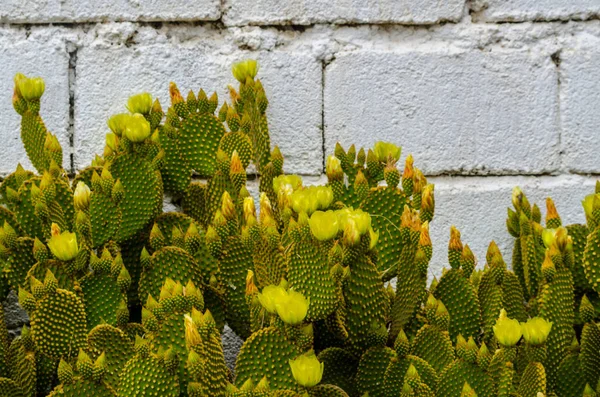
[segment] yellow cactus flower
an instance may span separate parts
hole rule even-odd
[[[292,188],[293,192],[294,191],[301,187],[303,182],[301,177],[297,175],[281,175],[273,179],[273,187],[275,192],[278,193],[281,188],[288,185]]]
[[[89,207],[90,203],[90,196],[91,192],[90,189],[83,181],[79,181],[74,192],[74,206],[76,210],[81,211],[85,211]]]
[[[511,347],[516,345],[521,338],[522,334],[522,329],[520,324],[518,320],[508,318],[506,311],[502,308],[500,315],[493,328],[494,333],[498,341],[502,346],[507,347]]]
[[[324,363],[319,362],[313,350],[310,351],[291,360],[288,361],[294,378],[298,384],[304,387],[312,387],[317,385],[322,379],[324,368]]]
[[[147,93],[139,93],[141,94],[134,95],[130,97],[126,106],[129,111],[134,114],[136,113],[145,114],[149,113],[152,108],[153,102],[151,94]]]
[[[40,99],[43,94],[45,90],[45,84],[44,80],[40,77],[29,78],[25,77],[23,78],[19,78],[17,82],[18,89],[21,94],[26,100],[30,101]]]
[[[242,83],[246,83],[247,77],[253,78],[257,75],[258,69],[258,64],[256,60],[246,60],[234,64],[232,67],[232,72],[235,79]]]
[[[120,136],[122,135],[126,128],[130,118],[131,118],[131,115],[126,113],[122,113],[120,114],[116,114],[110,117],[107,123],[109,128],[115,135]]]
[[[130,141],[139,143],[144,141],[151,135],[151,131],[149,122],[145,119],[143,115],[136,113],[128,120],[127,125],[124,131],[124,134]]]
[[[201,337],[191,316],[186,314],[184,318],[185,335],[186,345],[190,348],[197,345],[201,343],[202,341]]]
[[[309,300],[300,293],[296,291],[291,290],[279,300],[274,303],[278,314],[282,321],[290,325],[296,325],[302,323],[307,314],[309,306]]]
[[[313,213],[309,220],[309,225],[312,233],[318,241],[325,241],[335,238],[339,230],[338,219],[337,215],[332,210],[324,212],[318,211]]]
[[[315,188],[316,201],[318,209],[326,209],[330,206],[333,201],[334,196],[331,187],[327,186],[319,186]],[[309,189],[309,194],[311,191]]]
[[[326,166],[326,174],[329,179],[336,179],[343,178],[343,171],[341,166],[341,162],[338,158],[333,155],[329,155],[327,159]]]
[[[56,223],[52,223],[51,228],[51,237],[48,242],[48,246],[55,257],[62,261],[69,261],[75,258],[79,251],[76,235],[75,233],[67,232],[61,232],[59,227]]]
[[[258,299],[261,304],[269,313],[273,314],[277,314],[276,304],[282,300],[287,296],[287,291],[282,286],[270,285],[263,288],[262,293],[258,293]]]
[[[530,319],[525,323],[521,323],[522,332],[525,340],[529,345],[540,345],[545,343],[552,328],[552,322],[547,321],[540,317],[535,317]]]
[[[542,239],[544,243],[544,244],[548,249],[554,243],[556,236],[557,229],[544,229],[542,233]]]
[[[401,147],[398,146],[392,143],[379,141],[375,143],[374,149],[374,153],[380,162],[387,162],[391,159],[394,163],[398,161],[401,155]]]

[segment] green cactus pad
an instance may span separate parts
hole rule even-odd
[[[21,338],[19,337],[12,342],[9,352],[9,357],[11,377],[20,387],[20,388],[26,396],[34,396],[36,393],[36,365],[35,354],[26,350]]]
[[[144,357],[138,355],[129,360],[124,368],[120,378],[119,396],[138,397],[175,397],[179,396],[179,387],[176,376],[170,374],[162,361],[152,355]]]
[[[140,278],[139,297],[141,302],[145,302],[149,294],[155,297],[159,296],[161,287],[167,277],[185,284],[190,280],[197,286],[202,286],[201,271],[195,259],[186,251],[177,247],[170,246],[163,248],[152,255],[151,260],[151,268],[143,272]]]
[[[95,192],[91,194],[91,198],[89,212],[92,229],[92,243],[93,247],[99,247],[107,243],[117,232],[121,224],[121,212],[119,208],[108,195]]]
[[[431,390],[437,390],[438,375],[428,362],[416,356],[410,355],[404,358],[397,358],[391,361],[386,371],[384,379],[385,395],[388,396],[395,396],[400,395],[403,385],[404,385],[406,373],[411,365],[415,367],[420,378]]]
[[[74,379],[73,383],[58,386],[48,397],[81,397],[85,396],[90,397],[116,397],[117,393],[110,386],[103,382],[99,383],[79,377]]]
[[[442,277],[434,292],[434,296],[438,299],[442,301],[447,308],[450,316],[449,333],[453,341],[460,334],[467,338],[470,336],[477,337],[480,329],[481,319],[479,309],[479,303],[474,288],[464,276],[462,270],[450,269]]]
[[[244,169],[248,167],[252,158],[252,144],[249,138],[245,133],[239,131],[237,132],[229,132],[222,136],[219,147],[222,150],[230,157],[231,157],[234,151],[237,151]]]
[[[312,397],[349,397],[349,395],[343,390],[337,386],[333,385],[325,384],[321,384],[309,389],[309,395]]]
[[[215,154],[219,146],[219,142],[225,133],[225,129],[222,123],[212,114],[197,114],[191,114],[181,125],[179,139],[179,147],[184,158],[192,169],[203,176],[211,176],[215,170],[216,161]]]
[[[369,397],[382,397],[386,396],[385,392],[384,383],[385,373],[391,360],[396,356],[395,350],[385,347],[373,347],[365,352],[362,356],[360,360],[356,376],[356,385],[360,394],[369,393]]]
[[[206,225],[206,220],[205,199],[207,186],[206,183],[196,182],[189,183],[189,185],[185,193],[182,205],[183,212],[194,219],[195,221],[204,226]]]
[[[114,179],[120,179],[125,191],[125,195],[120,204],[122,211],[122,219],[121,226],[117,234],[117,241],[122,242],[129,239],[145,227],[162,207],[162,181],[159,173],[156,173],[150,162],[136,155],[128,154],[117,156],[110,167],[110,171]]]
[[[34,239],[27,237],[17,239],[15,247],[11,249],[10,256],[6,262],[5,271],[10,286],[13,290],[18,291],[19,286],[25,287],[26,276],[28,272],[37,261],[33,255],[33,249]]]
[[[107,324],[101,324],[92,329],[88,335],[87,340],[88,346],[93,352],[95,357],[103,353],[106,355],[106,362],[107,366],[104,380],[116,390],[119,385],[119,377],[125,365],[134,356],[134,345],[130,338],[120,329]]]
[[[297,386],[292,374],[289,364],[289,360],[296,358],[301,353],[296,346],[288,341],[277,328],[265,328],[252,334],[243,344],[237,359],[235,370],[236,375],[236,385],[239,387],[250,378],[254,384],[258,384],[265,375],[272,389],[293,389]]]
[[[555,389],[557,396],[578,396],[583,395],[586,382],[580,363],[580,355],[577,353],[571,353],[562,361],[557,373],[557,380]]]
[[[522,375],[518,389],[519,396],[526,397],[537,397],[539,393],[546,394],[546,375],[544,367],[540,362],[530,362],[525,369]]]
[[[8,333],[5,322],[4,317],[4,312],[0,310],[0,377],[10,377],[9,358],[9,346]]]
[[[151,334],[155,349],[164,349],[164,351],[172,348],[174,352],[179,358],[179,381],[182,394],[187,390],[188,377],[185,365],[185,357],[187,357],[188,352],[186,348],[184,318],[183,314],[173,313],[167,313],[168,317],[160,322],[160,329],[156,332]]]
[[[547,357],[544,363],[549,387],[552,389],[556,379],[556,370],[566,355],[567,350],[573,340],[575,335],[573,325],[575,319],[574,314],[574,293],[572,276],[568,269],[559,268],[552,282],[543,285],[538,298],[539,316],[553,323],[551,331],[546,342],[548,347]]]
[[[180,144],[177,139],[169,138],[168,134],[161,131],[160,136],[160,142],[161,146],[165,151],[165,163],[161,171],[165,191],[176,193],[184,193],[190,182],[192,174],[192,169],[182,155],[180,148]]]
[[[585,377],[585,383],[591,384],[597,384],[600,377],[600,330],[596,324],[592,323],[585,324],[581,336],[581,351],[580,356],[581,368]]]
[[[576,290],[576,295],[580,295],[592,290],[592,285],[587,278],[585,274],[584,259],[584,252],[587,241],[587,237],[589,233],[587,226],[579,224],[575,224],[567,226],[568,234],[573,240],[574,263],[572,271],[574,281],[574,285]]]
[[[16,382],[14,380],[7,378],[0,378],[0,395],[8,397],[27,397]]]
[[[89,274],[80,281],[85,306],[87,321],[87,329],[90,330],[100,324],[116,325],[117,321],[117,310],[124,297],[120,290],[115,279],[107,274]]]
[[[42,119],[37,112],[36,114],[29,109],[22,114],[21,127],[21,138],[27,154],[31,162],[40,174],[41,173],[49,168],[50,162],[50,157],[44,147],[46,136],[48,132]]]
[[[457,360],[440,373],[439,379],[440,379],[436,396],[441,397],[451,397],[460,396],[465,382],[469,384],[478,397],[493,397],[494,386],[491,377],[475,364],[471,364],[461,360]]]
[[[179,212],[166,212],[158,216],[155,220],[155,224],[157,224],[163,234],[165,238],[165,245],[173,245],[172,238],[171,240],[173,227],[179,228],[184,234],[186,232],[190,225],[193,221],[193,219],[187,215]]]
[[[337,386],[343,390],[351,396],[358,395],[358,390],[354,382],[355,377],[358,370],[359,360],[349,352],[341,348],[335,347],[330,347],[320,352],[318,356],[319,361],[324,363],[324,371],[322,379],[322,383]]]
[[[290,287],[301,293],[310,300],[309,310],[307,316],[308,321],[320,320],[325,318],[329,315],[337,308],[338,302],[336,287],[330,273],[329,267],[325,253],[319,249],[314,240],[310,239],[303,239],[291,246],[290,250],[287,276]]]
[[[486,342],[489,343],[494,337],[492,328],[495,324],[498,318],[500,311],[503,307],[502,296],[502,287],[496,283],[495,276],[493,271],[485,271],[479,284],[478,295],[481,311],[481,315],[483,322],[483,330]]]
[[[380,235],[377,247],[379,255],[378,269],[382,271],[394,266],[399,261],[402,250],[402,246],[398,243],[400,240],[400,231],[401,217],[404,207],[407,203],[407,197],[401,190],[384,187],[378,187],[371,190],[363,202],[361,208],[372,216],[372,226],[374,230],[378,231]]]
[[[15,214],[18,222],[26,234],[31,237],[36,237],[43,241],[45,240],[44,228],[41,221],[35,212],[35,209],[31,197],[31,188],[33,184],[38,185],[41,178],[37,177],[25,182],[19,189],[19,194],[20,200],[19,204],[15,209]]]
[[[12,173],[5,178],[0,185],[0,203],[6,205],[9,209],[14,211],[15,204],[8,200],[7,193],[7,188],[11,187],[10,188],[18,192],[23,183],[24,182],[34,177],[34,173],[30,171],[23,170],[21,174],[17,171]]]
[[[72,292],[58,288],[55,293],[49,294],[37,303],[37,307],[31,318],[31,328],[32,336],[40,353],[56,358],[68,358],[76,356],[80,348],[84,347],[87,333],[85,307],[79,298]]]
[[[9,224],[16,232],[17,236],[23,236],[23,231],[20,226],[14,213],[8,209],[0,205],[0,225],[4,225],[5,222]]]
[[[67,290],[74,291],[76,284],[74,278],[67,274],[64,263],[56,260],[45,260],[47,261],[37,263],[28,271],[26,278],[26,285],[29,285],[29,282],[31,275],[39,280],[43,280],[49,270],[51,271],[58,282],[58,287]]]
[[[523,304],[525,301],[521,285],[517,277],[513,272],[505,271],[502,284],[502,306],[507,312],[507,317],[523,322],[527,321],[528,317]]]
[[[412,350],[414,355],[424,359],[439,373],[450,364],[454,361],[454,350],[448,332],[442,331],[435,326],[425,325],[418,332],[413,342]]]
[[[251,253],[243,243],[240,238],[236,237],[230,237],[223,246],[224,250],[223,256],[220,262],[222,279],[225,285],[225,295],[227,315],[227,322],[234,332],[243,338],[247,338],[250,333],[249,325],[250,319],[249,309],[246,300],[245,289],[247,272],[252,269],[253,261]]]

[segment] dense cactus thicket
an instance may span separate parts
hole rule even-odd
[[[510,267],[493,241],[481,267],[455,227],[450,230],[447,267],[440,278],[428,283],[428,269],[433,247],[428,232],[435,213],[434,189],[408,155],[399,170],[400,147],[379,141],[372,149],[342,148],[339,144],[326,163],[327,185],[304,186],[301,176],[284,174],[284,156],[269,142],[266,93],[257,75],[257,62],[245,61],[232,68],[240,87],[230,87],[230,102],[220,105],[217,95],[191,91],[184,97],[173,82],[169,88],[172,103],[165,112],[158,100],[145,93],[130,97],[124,113],[109,117],[105,151],[74,177],[63,170],[63,151],[56,137],[48,132],[39,113],[44,80],[16,75],[13,106],[22,118],[21,137],[35,172],[19,167],[0,184],[0,254],[3,270],[0,280],[2,299],[14,290],[32,322],[11,342],[0,315],[0,396],[175,396],[384,397],[393,396],[484,397],[595,396],[600,374],[600,331],[596,325],[600,271],[600,192],[583,200],[588,224],[564,226],[551,198],[547,200],[546,220],[520,189],[514,191],[506,225],[515,242]],[[221,335],[226,325],[244,340],[232,373],[225,363]],[[247,187],[247,168],[252,165],[260,177],[257,206]],[[180,204],[181,212],[162,212],[164,192]]]

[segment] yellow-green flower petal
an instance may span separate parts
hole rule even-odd
[[[312,234],[320,241],[325,241],[335,238],[339,230],[338,218],[334,211],[328,211],[324,212],[320,211],[315,211],[312,215],[309,220],[309,224]]]
[[[59,228],[54,222],[52,225],[52,235],[47,244],[54,256],[61,261],[69,261],[75,258],[79,251],[76,235],[75,233],[67,232],[63,232],[61,233]]]
[[[317,385],[321,381],[324,369],[324,363],[320,363],[312,350],[309,352],[289,361],[293,376],[298,384],[304,387],[312,387]]]
[[[526,342],[531,345],[540,345],[545,343],[551,330],[553,324],[540,317],[535,317],[530,319],[525,323],[521,323],[521,325],[523,336]]]
[[[275,303],[276,310],[281,320],[290,325],[296,325],[302,323],[307,314],[309,306],[309,300],[297,291],[290,290],[288,293]]]
[[[515,346],[520,339],[522,335],[522,331],[521,326],[518,320],[508,318],[506,311],[502,308],[500,316],[497,321],[493,328],[494,333],[498,341],[502,346],[506,347],[510,347]]]
[[[262,293],[258,293],[258,299],[261,304],[269,313],[273,314],[277,313],[276,303],[281,301],[286,298],[288,294],[286,290],[280,286],[270,285],[265,287],[264,286]]]

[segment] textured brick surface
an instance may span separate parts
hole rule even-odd
[[[560,0],[475,0],[475,4],[482,10],[476,17],[483,20],[497,22],[508,21],[512,22],[527,21],[548,21],[573,19],[580,20],[591,19],[600,16],[600,3],[596,0],[570,0],[568,1]]]
[[[600,91],[600,51],[598,46],[600,41],[595,40],[584,47],[565,51],[561,54],[562,112],[562,139],[565,151],[564,160],[565,167],[576,172],[598,172],[600,165],[599,157],[600,149]]]
[[[75,119],[75,164],[78,169],[89,164],[95,152],[102,152],[107,119],[111,114],[124,111],[127,98],[142,89],[157,94],[165,110],[169,104],[168,81],[175,81],[184,93],[192,89],[196,92],[202,87],[209,94],[217,90],[220,100],[228,99],[226,84],[235,82],[230,73],[230,64],[249,55],[245,54],[214,55],[198,49],[165,45],[142,46],[144,47],[110,49],[91,47],[82,49],[78,55]],[[321,101],[321,65],[314,59],[304,54],[281,52],[266,52],[251,55],[259,59],[261,66],[260,77],[264,82],[271,105],[268,110],[272,142],[277,143],[286,157],[286,170],[296,173],[317,174],[321,172],[322,164]]]
[[[557,113],[557,71],[550,58],[525,52],[489,53],[479,51],[454,53],[409,51],[405,53],[358,51],[338,56],[327,68],[325,80],[325,145],[331,151],[338,140],[347,146],[352,143],[368,147],[378,140],[396,141],[403,146],[406,153],[413,153],[419,166],[429,174],[458,173],[500,174],[505,173],[541,173],[556,170],[559,164]]]
[[[89,0],[1,0],[0,5],[0,22],[44,23],[51,22],[81,22],[114,20],[119,21],[123,20],[136,21],[160,21],[165,20],[176,21],[199,20],[217,20],[220,16],[220,0],[196,0],[192,2],[185,0],[97,0],[93,1]]]
[[[13,110],[11,99],[14,85],[13,78],[18,71],[30,76],[42,76],[47,81],[46,90],[41,102],[41,111],[47,127],[51,132],[57,135],[63,148],[64,156],[64,167],[69,168],[69,155],[70,151],[68,134],[69,118],[69,93],[68,70],[69,55],[66,49],[66,45],[59,32],[53,29],[42,32],[35,32],[26,39],[25,32],[0,29],[0,126],[0,139],[2,150],[0,158],[0,174],[7,174],[14,171],[19,161],[27,169],[33,169],[27,157],[23,146],[20,140],[20,116]]]
[[[416,1],[408,0],[302,0],[227,0],[224,19],[227,24],[237,25],[250,24],[306,24],[330,22],[335,23],[394,23],[417,24],[430,24],[446,20],[455,21],[461,18],[465,2],[461,0],[447,0],[443,1],[427,0]]]

